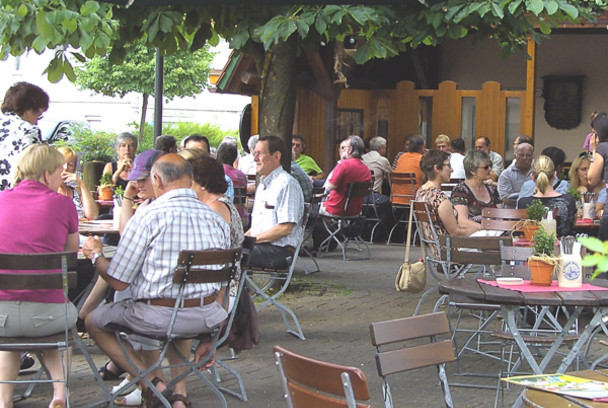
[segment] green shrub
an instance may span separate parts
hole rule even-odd
[[[105,162],[109,162],[115,155],[115,149],[114,147],[116,135],[112,133],[98,131],[94,132],[86,126],[74,126],[73,140],[59,141],[54,143],[55,147],[69,146],[76,152],[81,166],[85,163],[96,160]]]

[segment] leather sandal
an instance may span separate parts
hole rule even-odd
[[[182,402],[185,406],[187,408],[191,408],[192,404],[190,400],[185,396],[181,394],[173,394],[169,400],[169,402],[173,405],[174,402]]]
[[[114,372],[109,369],[108,366],[112,361],[110,359],[104,366],[100,368],[98,372],[101,378],[105,381],[114,381],[119,379],[121,375],[125,373],[125,370],[124,370],[116,364],[114,363],[115,366],[119,369],[117,373]]]
[[[157,408],[162,406],[161,402],[150,388],[146,388],[142,393],[142,400],[144,408]],[[160,393],[167,399],[170,400],[170,396],[172,395],[172,391],[170,388],[166,388],[165,390]],[[154,377],[151,382],[156,389],[157,383],[164,383],[163,380],[157,377]]]

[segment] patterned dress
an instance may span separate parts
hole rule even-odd
[[[227,206],[230,211],[230,235],[231,249],[240,248],[244,240],[244,231],[240,215],[234,204],[232,202],[227,196],[223,195],[216,200],[221,202]],[[238,287],[238,283],[241,273],[240,262],[237,266],[237,270],[235,278],[230,282],[229,296],[235,298],[237,294]]]
[[[418,189],[415,196],[415,201],[422,201],[426,202],[431,216],[435,218],[436,222],[433,226],[437,235],[449,235],[449,234],[441,220],[438,213],[439,207],[444,200],[449,200],[448,196],[441,190],[435,187],[424,189]],[[421,232],[426,240],[433,241],[433,236],[431,226],[430,224],[422,222],[421,225]],[[435,259],[440,259],[440,258],[435,245],[430,245]],[[453,208],[454,215],[457,219],[458,215],[457,211]]]
[[[0,114],[0,191],[4,190],[9,188],[14,176],[14,173],[20,153],[32,144],[41,142],[40,130],[35,126],[23,120],[17,115],[13,113]]]
[[[452,205],[463,205],[468,207],[468,216],[470,220],[480,223],[482,216],[482,210],[487,207],[494,208],[501,202],[497,191],[495,187],[484,184],[489,194],[490,198],[489,202],[483,202],[477,198],[469,187],[465,182],[461,182],[452,190],[451,199]]]

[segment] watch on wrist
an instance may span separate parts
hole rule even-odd
[[[91,262],[94,267],[96,263],[98,258],[104,255],[102,254],[104,253],[99,252],[101,253],[95,253],[91,259]]]

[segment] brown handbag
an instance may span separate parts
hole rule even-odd
[[[426,269],[424,261],[420,261],[410,264],[409,260],[413,209],[410,201],[410,210],[406,243],[405,257],[403,262],[398,271],[395,281],[395,287],[397,291],[406,291],[412,293],[418,293],[424,290],[426,283]],[[421,243],[422,259],[424,259],[424,249]]]

